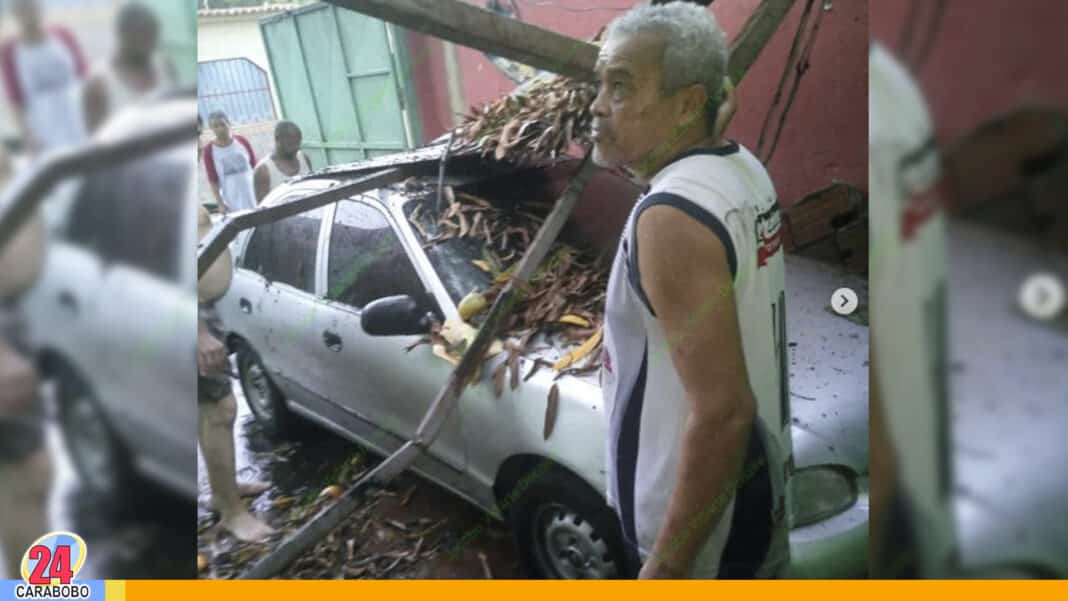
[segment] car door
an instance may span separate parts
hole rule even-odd
[[[321,382],[326,375],[325,368],[313,359],[320,342],[313,328],[321,305],[316,297],[316,264],[325,209],[319,208],[255,228],[243,250],[231,289],[219,303],[225,329],[243,337],[260,356],[272,379],[291,400],[305,401],[324,392]]]
[[[84,312],[87,349],[94,353],[92,369],[84,374],[116,424],[135,449],[138,461],[184,488],[195,488],[196,411],[191,399],[195,391],[195,298],[189,278],[190,228],[193,212],[194,161],[184,147],[91,175],[87,192],[72,217],[71,224],[97,223],[99,236],[87,241],[101,261],[100,279]]]
[[[338,203],[330,230],[325,273],[324,311],[320,314],[318,360],[329,367],[330,376],[326,380],[331,400],[396,437],[398,445],[413,435],[433,400],[426,391],[435,387],[427,381],[436,377],[426,366],[440,360],[433,357],[429,344],[412,347],[422,336],[372,336],[365,333],[360,324],[361,310],[372,301],[394,295],[423,296],[430,288],[410,259],[390,217],[373,201],[347,200]],[[431,448],[431,455],[457,470],[465,469],[466,457],[459,412],[454,412]],[[439,388],[442,381],[432,382]]]

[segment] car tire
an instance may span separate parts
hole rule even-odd
[[[57,374],[56,383],[60,428],[68,453],[85,490],[96,502],[97,506],[115,515],[137,506],[145,491],[154,488],[135,468],[132,454],[118,435],[99,401],[86,381],[72,369],[64,367]]]
[[[257,352],[242,340],[235,344],[240,385],[246,401],[257,422],[268,436],[278,438],[289,438],[297,436],[302,433],[301,420],[288,409],[284,395],[271,379],[268,371]]]
[[[562,469],[552,468],[524,486],[522,479],[513,489],[508,499],[515,505],[505,510],[522,562],[532,577],[547,579],[599,579],[632,578],[637,575],[628,573],[625,549],[617,516],[593,488],[577,477]]]

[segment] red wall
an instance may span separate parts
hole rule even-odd
[[[406,39],[410,60],[410,69],[416,94],[419,100],[419,114],[422,125],[422,142],[427,143],[447,131],[453,122],[449,110],[449,97],[448,84],[443,56],[443,46],[440,40],[417,32],[406,31]]]
[[[969,0],[947,0],[944,17],[927,59],[917,75],[931,108],[940,142],[952,142],[992,117],[1024,105],[1035,104],[1068,108],[1068,53],[1063,50],[1065,27],[1068,22],[1068,2],[1061,0],[1015,0],[1011,2],[977,2]],[[871,4],[871,36],[896,51],[912,0],[880,0]]]
[[[803,79],[769,169],[784,205],[788,206],[806,194],[840,180],[867,190],[867,0],[833,0],[831,10],[824,13],[811,58],[811,67]],[[799,0],[739,87],[740,108],[727,134],[753,149],[784,66],[806,0]],[[540,4],[517,0],[524,21],[574,37],[588,39],[630,4],[627,0],[578,0]],[[515,85],[479,52],[457,46],[462,79],[462,92],[467,105],[488,101],[509,92]],[[716,0],[711,9],[730,38],[736,34],[760,0]],[[817,0],[815,11],[824,3]]]

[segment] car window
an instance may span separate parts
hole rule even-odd
[[[181,245],[181,226],[187,213],[189,188],[192,183],[191,170],[194,164],[169,153],[98,171],[89,176],[75,198],[65,233],[68,240],[95,253],[107,264],[122,264],[148,272],[170,281],[177,281],[180,273]]]
[[[453,302],[458,303],[466,295],[475,290],[487,290],[492,284],[490,276],[475,265],[474,261],[483,259],[484,242],[473,238],[452,238],[424,246],[427,257]],[[421,215],[432,214],[433,200],[430,196],[415,197],[405,205],[404,210],[408,218],[422,204]],[[428,241],[417,228],[416,233],[422,243],[427,244]]]
[[[425,294],[425,289],[400,240],[383,213],[375,207],[362,202],[343,201],[338,204],[330,241],[327,298],[341,302],[356,308],[361,308],[370,302],[384,297],[403,294],[418,298]]]
[[[315,293],[315,269],[321,221],[325,210],[321,207],[276,222],[257,227],[252,234],[242,260],[242,267],[256,272],[272,282],[284,283],[309,293]]]

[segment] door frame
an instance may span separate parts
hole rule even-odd
[[[384,24],[390,61],[390,68],[401,110],[402,129],[404,133],[403,148],[394,149],[399,153],[423,144],[422,125],[419,98],[413,86],[411,58],[405,33],[390,23],[364,15]],[[284,119],[288,115],[286,102],[275,66],[274,51],[268,41],[266,26],[289,19],[298,44],[301,61],[305,68],[304,85],[308,91],[319,132],[325,132],[322,121],[323,117],[314,93],[306,55],[296,19],[302,15],[329,9],[340,48],[342,36],[338,15],[339,7],[325,3],[314,3],[293,10],[259,19],[260,36],[268,58],[271,79],[274,83],[279,104],[278,111]],[[315,141],[304,140],[305,145],[320,152],[329,160],[327,152],[333,148],[359,151],[366,160],[370,151],[387,149],[372,147],[381,145],[369,144],[364,138],[363,128],[357,112],[355,126],[361,142]],[[341,51],[341,56],[347,74],[346,83],[353,106],[357,105],[351,83],[353,75],[348,67],[348,60]]]

